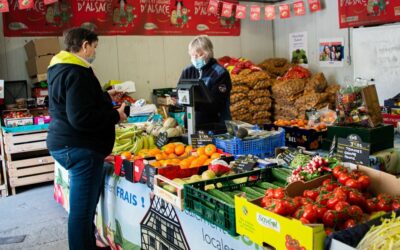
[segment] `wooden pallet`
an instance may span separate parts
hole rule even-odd
[[[13,195],[17,194],[15,188],[21,186],[45,182],[52,181],[54,180],[54,160],[50,155],[49,157],[47,150],[45,156],[37,154],[47,149],[46,144],[47,130],[39,130],[37,131],[10,133],[3,133],[4,151],[5,155],[4,160],[7,169],[9,186]]]

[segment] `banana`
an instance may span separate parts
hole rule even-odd
[[[142,135],[143,141],[143,149],[148,149],[149,147],[149,143],[148,138],[149,136],[148,135],[144,135],[143,137]]]
[[[139,151],[137,150],[138,146],[138,139],[136,138],[135,139],[134,137],[132,146],[129,150],[131,153],[135,154],[136,151]]]
[[[124,148],[130,147],[131,143],[131,141],[130,141],[125,144],[115,147],[114,147],[113,151],[116,152],[124,151],[126,149]]]
[[[149,142],[149,149],[153,149],[156,148],[155,141],[154,142],[154,137],[151,135],[150,134],[148,138]]]
[[[117,137],[117,141],[118,140],[124,139],[131,138],[142,132],[141,130],[136,130],[132,131],[129,131],[124,133]]]
[[[135,155],[139,153],[138,152],[142,149],[143,149],[144,139],[144,137],[141,137],[137,140],[138,144],[137,142],[137,147],[135,151]]]
[[[132,139],[130,138],[126,138],[128,139],[124,139],[116,140],[116,143],[120,145],[126,144],[128,142],[132,142]]]

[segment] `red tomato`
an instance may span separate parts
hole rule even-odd
[[[362,189],[364,190],[368,188],[370,184],[370,178],[368,177],[369,176],[364,175],[360,176],[357,180],[361,185]]]
[[[335,210],[339,212],[347,212],[350,207],[350,204],[348,202],[344,201],[340,201],[335,205],[334,210]]]
[[[283,200],[276,200],[275,203],[275,209],[274,207],[273,212],[278,214],[281,215],[287,215],[287,210],[285,204]]]
[[[375,198],[370,199],[366,200],[366,209],[368,213],[372,213],[376,211],[377,211],[377,199]]]
[[[312,199],[314,201],[315,201],[319,194],[319,192],[315,190],[306,190],[303,192],[303,196],[307,198]]]
[[[283,188],[277,188],[276,190],[275,188],[274,194],[274,198],[277,199],[281,199],[285,197],[285,192]]]
[[[317,221],[318,215],[316,210],[314,206],[314,205],[309,204],[305,206],[304,211],[301,217],[306,219],[311,223],[315,223]]]
[[[345,186],[359,190],[361,190],[362,186],[361,185],[357,180],[353,179],[349,178],[351,179],[349,179],[345,182]]]
[[[400,209],[400,201],[396,200],[394,200],[392,204],[392,210],[396,211],[396,210]]]
[[[343,185],[345,185],[347,180],[351,178],[350,177],[347,173],[340,173],[338,179],[339,182]]]
[[[353,205],[357,205],[361,207],[365,207],[366,205],[366,200],[360,192],[355,191],[351,191],[349,194],[349,198],[348,199],[349,203]]]
[[[324,206],[317,206],[316,209],[318,221],[322,221],[323,216],[328,209]]]
[[[302,198],[304,197],[298,196],[294,198],[293,197],[292,202],[293,204],[296,209],[300,207],[302,204]]]
[[[348,219],[344,224],[344,227],[345,229],[353,227],[356,225],[356,221],[352,219]]]
[[[325,227],[325,232],[328,236],[333,233],[333,229],[328,227],[326,229]]]
[[[275,190],[271,188],[269,189],[265,192],[265,196],[271,198],[275,197],[274,196]]]
[[[361,208],[359,206],[353,205],[349,207],[349,213],[350,217],[352,217],[355,221],[359,221],[361,220],[363,216],[363,212]]]
[[[302,217],[299,219],[302,223],[302,224],[306,225],[307,224],[311,224],[309,223],[311,222],[306,219]]]
[[[345,167],[341,166],[336,166],[335,168],[334,166],[333,172],[332,172],[334,176],[334,177],[338,179],[341,172],[342,173],[347,173],[348,171]]]
[[[338,223],[338,216],[337,211],[331,210],[327,210],[329,211],[326,211],[323,217],[323,223],[325,226],[334,228]]]
[[[387,212],[391,210],[392,205],[391,203],[393,202],[386,200],[382,199],[378,201],[377,206],[377,211],[383,211]]]

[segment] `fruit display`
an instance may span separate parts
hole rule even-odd
[[[116,138],[112,152],[113,155],[118,155],[124,152],[128,152],[136,156],[142,149],[153,149],[157,148],[155,144],[154,137],[151,135],[146,134],[143,130],[134,125],[130,125],[132,126],[124,127],[120,126],[116,128]],[[126,155],[129,153],[125,153]]]
[[[322,185],[314,189],[304,190],[302,196],[292,197],[287,196],[283,188],[271,188],[267,190],[261,201],[262,207],[277,214],[298,219],[305,224],[309,224],[320,223],[324,224],[327,235],[336,230],[340,230],[352,227],[359,223],[370,219],[370,216],[377,212],[386,212],[399,209],[399,205],[400,197],[386,194],[379,194],[375,196],[367,191],[370,185],[370,178],[362,172],[358,170],[351,171],[341,166],[336,166],[333,170],[333,175],[331,179],[327,179],[322,182]],[[321,165],[323,163],[321,158]]]
[[[152,135],[156,137],[161,133],[167,133],[168,138],[181,136],[184,132],[184,128],[178,125],[177,121],[174,118],[168,117],[161,123],[158,122],[154,123],[150,123],[146,125],[146,130],[147,134]]]
[[[192,146],[186,146],[181,143],[170,143],[162,147],[160,153],[155,155],[155,160],[150,162],[150,165],[157,168],[160,167],[164,167],[170,165],[180,166],[181,169],[196,168],[201,166],[205,166],[210,164],[212,160],[217,159],[221,157],[221,153],[217,151],[216,145],[211,144],[206,145],[193,150]]]
[[[295,119],[291,120],[277,119],[273,124],[280,127],[296,127],[302,129],[313,129],[317,131],[322,131],[327,130],[327,126],[325,122],[321,122],[316,124],[310,124],[308,120],[302,119]]]

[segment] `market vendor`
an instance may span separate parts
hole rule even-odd
[[[214,57],[213,45],[208,36],[202,35],[194,38],[188,45],[188,52],[191,58],[192,64],[186,67],[181,74],[180,79],[199,79],[203,80],[209,91],[213,99],[213,103],[199,105],[195,107],[196,129],[208,129],[212,123],[215,127],[225,127],[224,122],[226,120],[231,120],[231,116],[229,108],[230,102],[230,94],[232,86],[230,76],[228,72],[224,67],[220,65]]]

